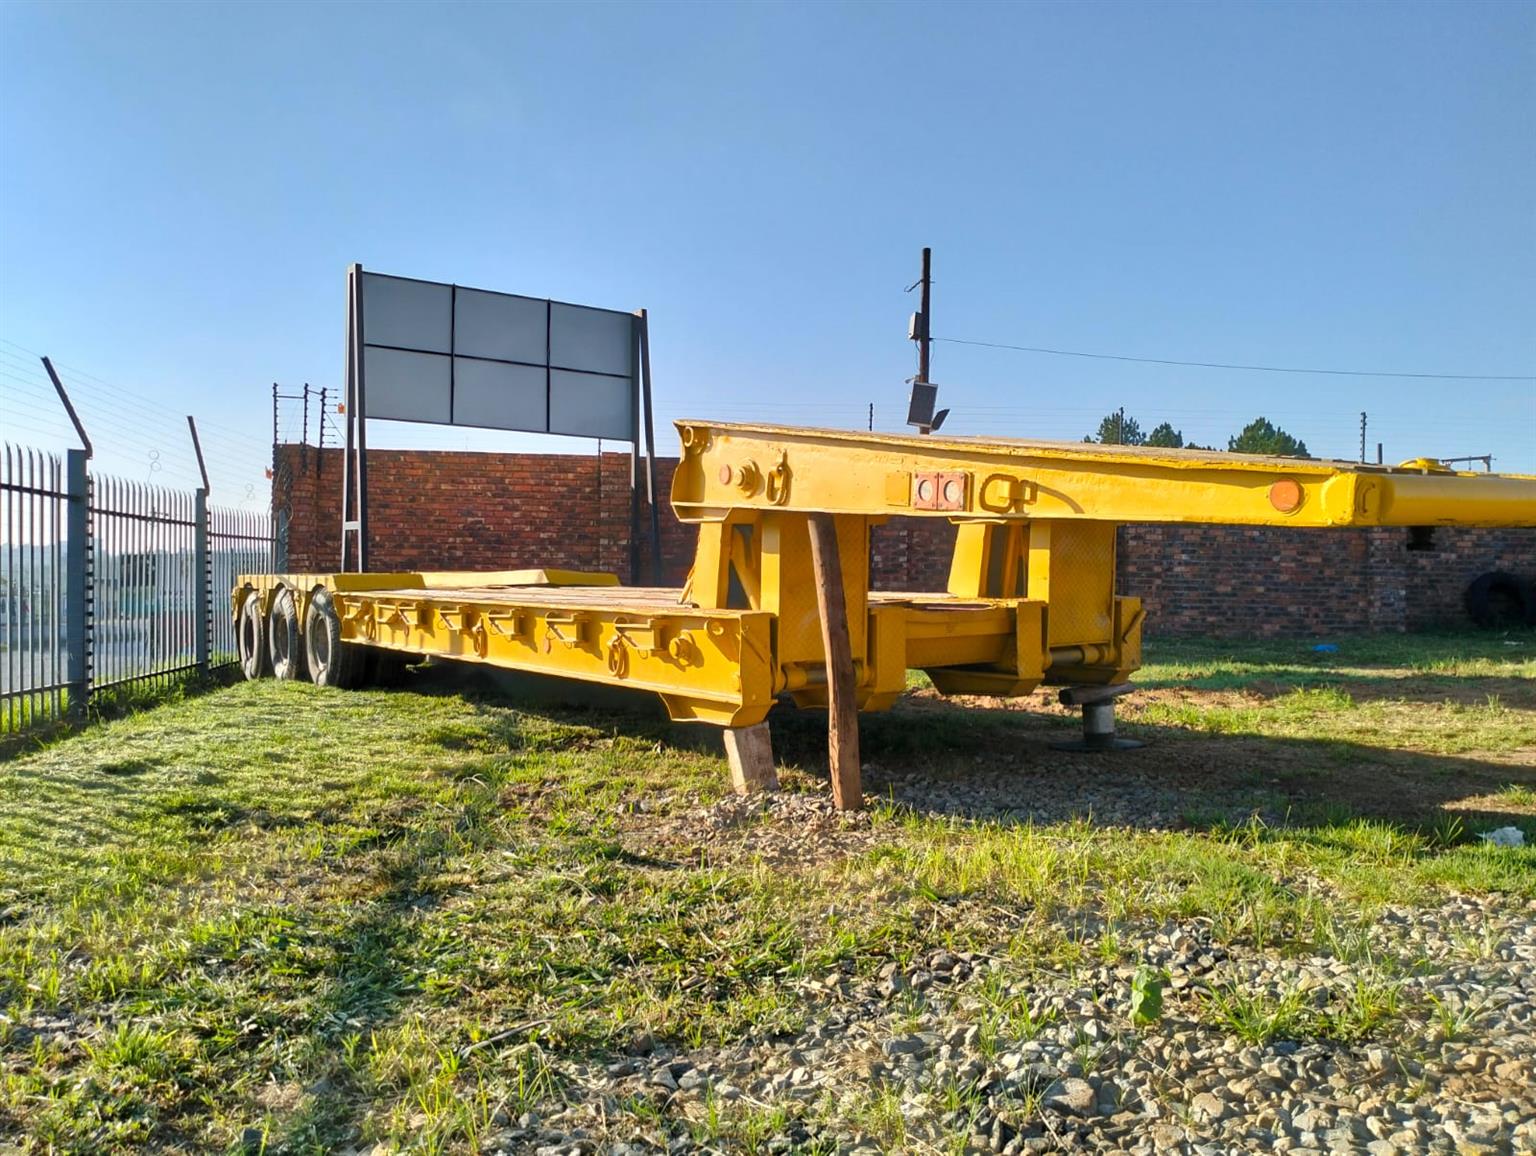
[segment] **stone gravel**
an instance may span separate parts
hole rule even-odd
[[[729,1046],[671,1050],[639,1038],[628,1055],[605,1064],[557,1063],[564,1090],[545,1110],[513,1120],[502,1117],[483,1145],[484,1152],[564,1154],[740,1151],[744,1142],[710,1122],[750,1111],[777,1123],[757,1146],[764,1152],[1001,1152],[1230,1153],[1484,1154],[1536,1152],[1536,903],[1457,897],[1433,907],[1388,908],[1350,959],[1221,948],[1199,920],[1140,928],[1133,941],[1141,962],[1168,972],[1164,1015],[1153,1027],[1136,1028],[1128,1019],[1133,965],[1081,967],[1070,972],[1017,971],[1004,951],[932,952],[907,971],[890,962],[873,977],[839,971],[798,984],[810,1014],[794,1035],[747,1038]],[[1201,1015],[1212,985],[1275,993],[1299,988],[1321,1009],[1353,985],[1381,980],[1381,960],[1403,960],[1394,1022],[1357,1044],[1277,1037],[1251,1044]],[[672,836],[716,837],[768,858],[843,851],[878,837],[866,815],[836,814],[821,795],[779,795],[730,800],[670,817]],[[1003,1025],[988,1011],[1000,1000],[1027,1003],[1038,1030]],[[985,788],[970,785],[964,805],[976,812],[990,809]]]

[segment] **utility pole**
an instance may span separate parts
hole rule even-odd
[[[917,337],[919,345],[919,364],[917,382],[929,383],[931,328],[931,248],[925,246],[922,251],[920,286],[921,286],[919,323]]]
[[[921,286],[920,311],[912,314],[909,323],[909,338],[918,344],[919,365],[917,374],[910,380],[911,388],[907,424],[916,427],[919,434],[927,435],[940,427],[950,412],[946,409],[935,412],[937,387],[930,382],[931,310],[931,249],[925,246],[922,251],[922,269],[920,279],[907,287],[907,292]]]
[[[874,403],[870,402],[868,406],[868,429],[871,433],[873,429]]]
[[[1360,412],[1360,462],[1365,464],[1366,460],[1367,436],[1367,414],[1364,410]]]

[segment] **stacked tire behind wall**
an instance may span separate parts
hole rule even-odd
[[[1536,626],[1536,587],[1528,580],[1506,571],[1490,571],[1479,576],[1468,585],[1464,595],[1464,602],[1468,615],[1476,626],[1486,629],[1507,629]]]

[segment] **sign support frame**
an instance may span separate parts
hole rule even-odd
[[[345,420],[342,481],[340,573],[368,571],[370,542],[367,473],[367,398],[363,286],[364,268],[355,262],[347,270],[345,365],[343,413]],[[662,570],[647,310],[641,309],[630,315],[631,368],[629,378],[631,410],[628,434],[630,453],[629,581],[634,586],[641,582],[641,460],[643,431],[647,490],[650,500],[652,579],[659,582]],[[546,299],[546,358],[549,345],[553,300]],[[454,385],[454,354],[448,354],[451,413]],[[546,415],[550,414],[550,369],[546,366]],[[454,302],[460,286],[450,284]]]
[[[660,584],[663,580],[663,562],[658,501],[658,486],[655,453],[655,440],[648,318],[648,311],[643,308],[637,311],[640,351],[638,362],[642,376],[643,390],[641,410],[643,415],[647,469],[647,491],[650,508],[650,519],[652,582]]]

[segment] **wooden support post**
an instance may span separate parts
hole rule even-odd
[[[764,722],[749,727],[727,728],[723,733],[725,747],[735,793],[743,795],[779,789],[773,757],[769,724]]]
[[[829,722],[829,767],[835,807],[841,810],[859,810],[862,805],[861,775],[855,679],[835,518],[831,514],[813,513],[808,516],[810,545],[827,670]]]

